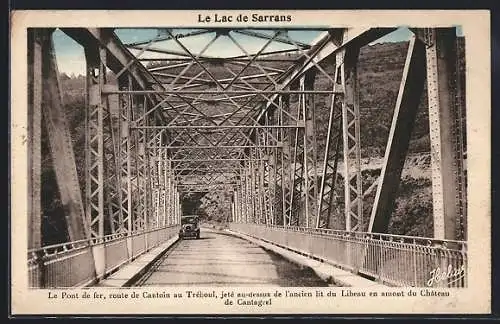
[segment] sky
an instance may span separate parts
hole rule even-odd
[[[77,43],[57,28],[53,35],[54,43],[59,71],[71,75],[85,75],[85,61],[83,48]],[[232,40],[225,36],[220,36],[213,42],[215,33],[201,35],[180,39],[180,42],[187,48],[195,53],[199,53],[206,45],[212,42],[203,54],[207,56],[218,57],[223,57],[241,55],[245,54]],[[128,43],[146,41],[153,39],[158,36],[166,35],[155,29],[116,29],[115,32],[123,43]],[[238,34],[233,34],[236,41],[248,53],[252,54],[258,51],[266,44],[267,40]],[[412,34],[406,27],[400,27],[395,31],[371,43],[370,45],[379,43],[392,42],[408,41]],[[309,44],[322,32],[315,31],[289,31],[288,34],[291,39]],[[177,51],[182,51],[182,49],[175,41],[171,40],[154,43],[151,47],[153,48]],[[266,47],[266,51],[272,50],[293,49],[295,45],[290,45],[273,42]],[[144,58],[173,57],[165,54],[147,52],[143,52],[140,57]],[[269,35],[273,35],[274,31],[259,30],[259,33],[263,33]],[[184,33],[195,30],[179,30],[172,32],[175,34],[182,32]],[[457,29],[457,36],[463,36],[462,30],[459,26]],[[139,50],[131,50],[132,53],[139,54]]]

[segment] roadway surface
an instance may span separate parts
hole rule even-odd
[[[268,252],[257,245],[233,236],[218,233],[202,228],[200,239],[188,239],[182,240],[158,262],[150,270],[137,284],[141,286],[235,286],[299,286],[310,287],[329,286],[325,282],[315,275],[311,269],[303,269],[273,253]]]

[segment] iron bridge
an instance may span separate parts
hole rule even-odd
[[[29,69],[29,249],[27,257],[31,287],[70,287],[94,285],[125,264],[178,234],[183,198],[194,193],[220,192],[228,196],[227,221],[231,230],[328,261],[338,266],[391,285],[424,286],[427,280],[425,274],[437,266],[466,266],[466,178],[463,115],[463,85],[458,77],[455,28],[410,29],[414,34],[409,43],[380,173],[373,179],[365,180],[363,174],[358,69],[360,49],[391,32],[396,28],[355,28],[286,29],[196,29],[158,28],[156,38],[126,43],[119,36],[119,28],[59,28],[84,48],[86,64],[84,165],[78,165],[63,100],[63,94],[52,36],[54,29],[28,29]],[[418,108],[423,94],[428,98],[433,234],[430,238],[387,234]],[[67,224],[68,242],[47,246],[41,233],[43,193],[41,147],[42,127],[46,130],[50,144],[50,153]],[[312,42],[299,41],[294,35],[297,31],[316,32]],[[229,45],[240,50],[240,55],[225,54],[222,48]],[[465,278],[455,282],[443,282],[445,286],[467,286]],[[192,46],[195,38],[207,40],[202,46]],[[322,116],[318,116],[318,105],[324,107]]]

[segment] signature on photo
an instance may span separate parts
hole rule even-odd
[[[426,282],[429,287],[442,281],[447,281],[448,285],[449,284],[453,283],[461,279],[465,276],[465,266],[463,265],[454,269],[451,264],[444,270],[438,267],[430,271],[430,279]]]

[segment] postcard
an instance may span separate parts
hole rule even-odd
[[[11,178],[11,282],[11,315],[42,314],[103,315],[326,314],[488,314],[491,302],[490,181],[490,18],[488,10],[262,10],[120,11],[18,10],[11,14],[11,104],[10,108]]]

